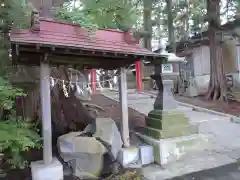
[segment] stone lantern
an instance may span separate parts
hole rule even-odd
[[[154,103],[154,109],[150,111],[146,119],[146,126],[142,133],[137,133],[141,138],[154,147],[154,159],[158,164],[163,165],[178,159],[190,149],[191,149],[194,143],[198,144],[199,141],[198,128],[196,125],[189,125],[189,119],[184,113],[174,98],[171,90],[173,86],[173,81],[169,79],[164,79],[162,72],[162,63],[170,62],[184,62],[184,58],[180,58],[173,54],[165,51],[164,47],[160,53],[162,60],[160,61],[149,61],[149,65],[150,64],[154,65],[155,69],[154,74],[150,77],[156,81],[158,92],[157,97]]]

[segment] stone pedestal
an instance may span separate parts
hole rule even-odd
[[[193,125],[189,125],[189,118],[182,112],[178,110],[178,105],[173,96],[171,90],[173,86],[173,81],[171,80],[164,80],[163,83],[164,88],[163,93],[163,101],[156,99],[155,105],[155,109],[151,111],[146,119],[146,125],[147,125],[144,131],[144,134],[153,138],[158,139],[175,138],[173,137],[187,136],[193,134],[197,134],[198,130],[197,126]],[[161,109],[157,107],[160,107],[160,103],[162,103],[162,105]],[[160,97],[156,97],[160,99],[162,98]]]
[[[32,179],[35,180],[63,180],[63,167],[59,160],[55,158],[53,158],[50,164],[46,165],[45,165],[43,161],[39,161],[33,162],[31,164],[31,169]]]
[[[163,166],[172,162],[174,162],[178,160],[183,156],[192,151],[200,149],[203,149],[206,144],[207,146],[207,139],[205,136],[197,134],[193,134],[189,136],[183,136],[172,138],[168,138],[164,139],[164,138],[160,139],[156,139],[138,132],[137,135],[142,139],[148,144],[152,146],[154,150],[154,161],[158,164]]]
[[[173,86],[173,80],[164,80],[161,85],[161,81],[157,82],[158,84],[158,88],[164,87],[163,93],[160,89],[158,96],[154,105],[154,110],[151,111],[146,118],[146,126],[142,134],[138,134],[141,138],[154,147],[154,160],[159,164],[163,165],[178,159],[183,155],[194,148],[199,147],[202,137],[198,135],[198,126],[189,124],[189,119],[183,112],[179,110],[178,105],[173,96],[171,90]]]
[[[135,147],[131,147],[127,148],[122,148],[119,153],[118,156],[118,160],[123,167],[126,168],[131,168],[132,165],[140,164],[141,165],[139,162],[140,159],[139,154],[139,149]]]

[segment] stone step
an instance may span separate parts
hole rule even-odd
[[[161,130],[150,127],[145,127],[143,133],[148,136],[149,136],[158,140],[159,139],[173,138],[175,137],[188,136],[194,134],[198,134],[198,126],[196,125],[177,125],[179,126],[169,127],[168,128]]]
[[[179,110],[179,109],[175,110],[170,110],[166,111],[158,110],[153,110],[148,113],[148,117],[150,118],[161,119],[159,120],[164,119],[169,119],[167,118],[176,119],[188,119],[188,118],[185,114],[184,112],[180,111]]]
[[[118,158],[118,162],[125,168],[141,168],[142,166],[150,164],[154,162],[154,151],[152,146],[145,144],[138,147],[136,147],[122,148],[119,153]]]
[[[175,115],[173,116],[169,115],[167,118],[163,118],[162,120],[158,118],[156,118],[146,117],[146,124],[149,128],[150,127],[157,129],[161,129],[160,130],[168,128],[173,126],[184,125],[188,125],[189,121],[189,120],[186,116],[182,116],[176,117]]]
[[[163,166],[169,163],[174,162],[175,162],[185,155],[189,152],[192,151],[196,151],[200,148],[202,149],[206,146],[208,145],[208,137],[202,135],[196,134],[195,134],[188,136],[184,136],[173,138],[163,139],[157,140],[154,138],[145,135],[141,133],[136,133],[143,141],[152,146],[153,146],[154,150],[154,161],[158,164]]]

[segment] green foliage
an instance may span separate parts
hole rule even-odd
[[[9,33],[10,29],[20,28],[24,28],[30,26],[30,15],[32,7],[27,0],[3,0],[0,4],[0,119],[0,153],[3,153],[7,163],[13,168],[24,168],[27,164],[23,157],[23,152],[27,151],[31,148],[40,147],[39,139],[40,139],[36,129],[32,125],[32,124],[24,119],[20,119],[16,114],[14,107],[14,104],[17,96],[23,96],[24,94],[22,90],[12,87],[10,83],[7,81],[8,73],[8,67],[11,63],[10,52]]]
[[[71,22],[78,23],[83,27],[90,28],[119,28],[119,26],[122,26],[131,28],[136,22],[138,18],[139,14],[138,10],[136,9],[134,4],[132,0],[126,0],[122,1],[116,0],[98,0],[100,1],[92,0],[81,0],[81,5],[73,7],[73,2],[71,1],[63,7],[57,9],[56,13],[56,17],[58,20]]]
[[[176,1],[172,0],[173,4],[172,10],[168,13],[166,6],[166,0],[156,0],[153,7],[153,14],[159,19],[158,24],[153,28],[161,29],[157,31],[159,37],[167,37],[167,28],[168,30],[167,23],[167,14],[171,12],[174,19],[174,27],[175,41],[179,41],[189,36],[200,33],[207,30],[208,27],[206,22],[204,20],[206,13],[206,0],[180,0]],[[240,12],[240,0],[233,0],[225,1],[221,0],[221,19],[225,21],[230,21],[234,19],[236,11]],[[155,17],[154,18],[155,21]]]
[[[86,15],[83,10],[79,10],[79,8],[71,8],[70,9],[69,4],[66,5],[62,7],[57,7],[55,10],[55,16],[58,21],[74,23],[79,24],[83,27],[90,29],[94,29],[97,28],[97,25],[93,23],[93,17],[92,19],[91,15]]]
[[[9,114],[3,119],[5,120],[0,120],[0,152],[4,153],[4,157],[6,158],[6,162],[13,168],[23,168],[28,164],[23,158],[22,154],[27,151],[31,148],[40,147],[39,141],[40,137],[37,132],[37,131],[30,122],[27,121],[16,116],[14,108],[13,109],[14,101],[17,96],[22,96],[25,94],[21,90],[13,87],[9,84],[7,80],[0,78],[0,106],[2,111],[5,110],[9,111]],[[3,117],[2,112],[1,115]]]
[[[32,6],[25,0],[3,0],[2,4],[0,7],[0,30],[4,32],[6,32],[8,31],[10,26],[13,26],[17,28],[20,28],[28,26],[30,21],[29,15],[30,15],[32,8]]]
[[[4,121],[0,121],[0,149],[4,154],[6,161],[10,166],[11,164],[11,168],[23,168],[27,165],[27,161],[25,161],[23,157],[23,153],[31,149],[32,148],[37,148],[41,147],[39,142],[40,138],[33,126],[32,124],[24,120],[17,120],[16,116],[11,115],[8,120]]]
[[[102,28],[118,28],[118,25],[132,27],[132,25],[137,22],[136,21],[138,17],[138,13],[136,7],[135,9],[134,3],[130,0],[113,0],[101,0],[97,1],[93,0],[82,0],[83,5],[83,9],[86,13],[90,14],[94,17],[93,19],[95,24]]]
[[[30,13],[32,9],[31,5],[25,0],[27,2],[23,3],[23,0],[3,0],[0,4],[0,76],[6,76],[8,69],[8,67],[11,63],[9,52],[10,47],[9,40],[9,30],[12,28],[21,28],[26,27],[31,24],[30,23]]]
[[[18,96],[22,96],[25,94],[22,91],[22,90],[12,87],[9,82],[5,80],[1,77],[0,78],[0,107],[3,109],[7,110],[11,110],[13,106],[14,101],[13,100]]]

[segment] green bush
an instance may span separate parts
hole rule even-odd
[[[0,153],[3,153],[7,163],[13,168],[22,168],[26,167],[27,163],[23,157],[23,152],[25,152],[32,148],[40,147],[40,137],[37,132],[37,131],[31,123],[25,119],[16,116],[16,112],[14,106],[15,100],[17,96],[23,96],[24,94],[22,90],[12,87],[10,83],[4,79],[0,77],[0,106],[1,110],[0,131]],[[4,111],[8,111],[7,115],[4,115]]]

